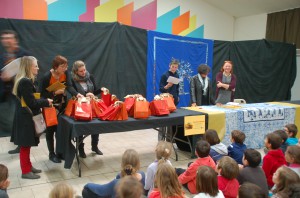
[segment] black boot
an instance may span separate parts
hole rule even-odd
[[[84,149],[84,143],[81,143],[79,146],[78,151],[79,149],[79,156],[82,158],[86,158],[86,155]]]
[[[50,160],[55,163],[61,163],[61,160],[56,156],[54,152],[51,152],[49,155],[49,160]]]
[[[9,150],[8,153],[9,154],[15,154],[20,153],[20,146],[18,146],[13,150]]]
[[[103,155],[103,153],[98,149],[97,145],[92,145],[92,151],[93,151],[98,155]]]

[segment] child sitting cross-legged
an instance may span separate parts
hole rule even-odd
[[[236,161],[231,158],[227,156],[223,156],[219,161],[217,165],[218,178],[218,187],[223,193],[225,197],[226,198],[236,198],[238,194],[239,184],[238,180],[235,178],[238,176],[239,170],[238,163],[237,165]]]
[[[271,189],[272,188],[274,184],[272,180],[273,175],[278,168],[283,165],[287,164],[283,153],[280,147],[282,143],[282,140],[280,136],[274,133],[271,133],[267,134],[264,141],[265,143],[266,148],[268,149],[268,153],[264,156],[262,168],[265,174],[267,181],[269,189]]]
[[[215,163],[213,159],[209,156],[210,149],[210,145],[207,141],[201,140],[199,140],[196,144],[195,149],[195,153],[198,158],[192,163],[189,166],[186,170],[180,168],[176,169],[177,175],[179,175],[178,179],[181,184],[189,190],[192,194],[196,194],[197,193],[196,186],[196,180],[197,170],[199,166],[205,166],[203,165],[209,166],[215,169]]]
[[[228,156],[234,159],[238,164],[242,164],[242,160],[243,154],[245,149],[247,149],[246,145],[244,143],[246,137],[244,133],[241,131],[237,130],[233,130],[231,133],[231,140],[232,144],[228,146]]]
[[[259,186],[265,194],[267,197],[268,195],[268,186],[267,181],[265,175],[263,171],[259,165],[261,161],[261,153],[254,149],[247,149],[244,151],[243,162],[243,166],[239,165],[240,169],[239,174],[237,178],[239,182],[240,186],[241,185],[247,182],[255,184]]]
[[[207,129],[204,135],[204,139],[210,144],[210,152],[209,154],[215,162],[216,162],[224,156],[227,156],[228,154],[227,146],[220,142],[220,140],[216,131],[212,129]]]

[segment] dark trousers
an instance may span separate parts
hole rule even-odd
[[[91,141],[92,139],[91,143],[92,148],[93,147],[97,147],[99,140],[99,134],[95,134],[91,135]],[[83,137],[84,136],[79,136],[79,144],[80,142],[79,146],[79,150],[80,149],[84,148]]]
[[[56,133],[55,133],[57,130],[57,125],[49,127],[47,127],[46,134],[46,139],[47,145],[49,152],[49,154],[54,153],[55,153],[54,150],[54,135],[56,135]]]

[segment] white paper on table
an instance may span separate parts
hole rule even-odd
[[[178,78],[172,77],[174,76],[169,76],[169,79],[168,77],[167,82],[170,82],[174,84],[178,84],[180,81],[180,79]]]
[[[12,61],[4,67],[1,70],[1,74],[2,78],[11,78],[15,76],[18,72],[20,68],[20,66],[21,58],[18,58]]]

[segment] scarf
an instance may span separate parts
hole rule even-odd
[[[72,78],[74,79],[76,88],[77,88],[77,92],[78,90],[81,94],[85,93],[84,89],[82,87],[80,84],[80,82],[85,82],[87,86],[87,91],[85,92],[92,92],[94,91],[94,86],[91,80],[90,79],[90,75],[88,71],[86,71],[86,75],[83,77],[79,76],[76,74],[72,72]]]
[[[203,95],[207,95],[208,82],[208,78],[206,76],[204,80],[206,81],[204,83],[203,80],[200,74],[198,74],[198,77],[202,85],[203,91]]]

